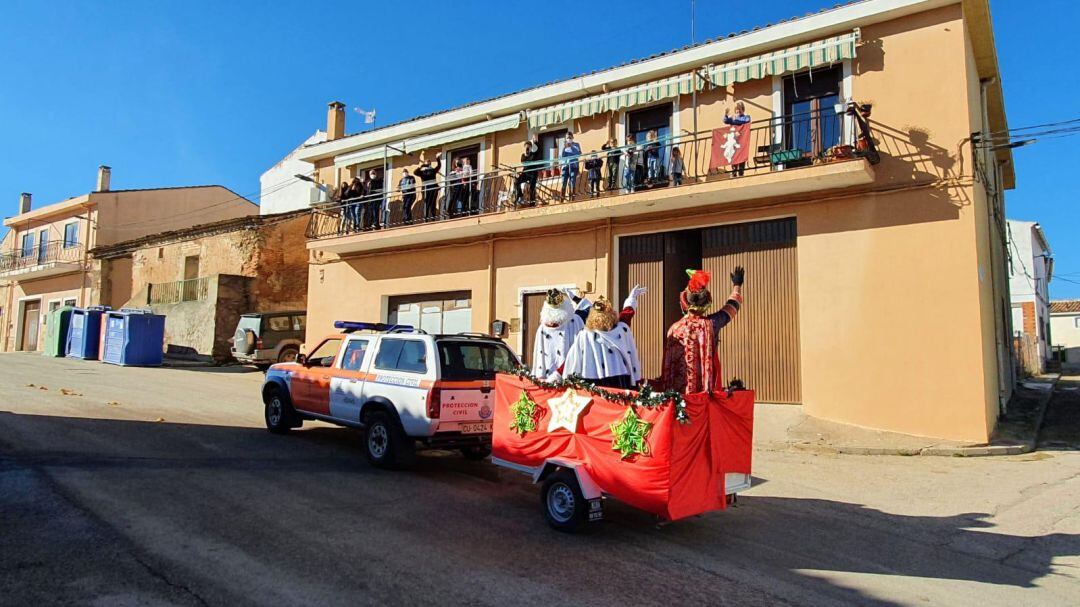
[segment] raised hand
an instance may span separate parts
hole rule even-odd
[[[731,281],[734,286],[741,286],[744,282],[744,278],[745,272],[743,266],[736,266],[734,270],[731,274]]]
[[[635,285],[627,298],[624,302],[623,307],[628,307],[633,308],[636,310],[638,298],[646,293],[647,289],[640,285]]]

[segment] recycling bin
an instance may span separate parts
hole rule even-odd
[[[67,357],[91,360],[97,360],[99,353],[102,315],[111,308],[99,306],[73,309],[68,330],[66,347]]]
[[[163,350],[165,315],[153,314],[150,310],[134,309],[122,309],[118,311],[106,311],[103,316],[104,336],[101,358],[101,362],[125,366],[161,366],[163,359]]]
[[[65,356],[66,352],[65,348],[68,329],[72,313],[73,307],[69,306],[63,306],[48,313],[43,354],[46,356],[59,357]]]

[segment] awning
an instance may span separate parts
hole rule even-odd
[[[401,142],[393,144],[393,148],[381,146],[352,152],[335,157],[334,167],[341,168],[374,161],[380,161],[385,158],[394,157],[402,154],[394,148],[402,148]]]
[[[529,127],[535,129],[601,113],[652,103],[692,92],[694,85],[700,92],[706,83],[714,87],[752,80],[833,63],[855,57],[859,33],[857,28],[850,33],[813,42],[720,65],[710,65],[703,68],[708,80],[698,77],[694,71],[640,85],[551,106],[527,112]]]
[[[714,86],[720,86],[753,80],[835,63],[843,60],[856,58],[856,46],[861,32],[857,28],[850,33],[813,42],[720,65],[712,66],[707,71],[710,83]]]
[[[419,136],[389,144],[390,148],[385,145],[347,153],[335,157],[334,166],[340,168],[368,162],[381,161],[384,157],[389,158],[402,155],[401,150],[411,153],[440,146],[445,144],[481,136],[491,133],[516,128],[521,122],[521,115],[517,113],[508,116],[452,129]]]
[[[573,119],[592,116],[601,113],[650,103],[691,93],[695,78],[694,73],[687,73],[583,99],[529,111],[528,120],[530,129],[542,128],[549,125],[562,123]],[[704,82],[701,78],[696,78],[698,91],[702,89]]]
[[[520,113],[515,113],[504,117],[453,129],[415,137],[405,140],[403,148],[410,153],[432,148],[457,141],[473,138],[495,132],[517,128],[521,121]]]

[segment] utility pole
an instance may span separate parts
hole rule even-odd
[[[698,144],[697,140],[698,134],[698,120],[697,93],[699,75],[698,68],[695,67],[691,83],[692,85],[692,114],[693,132],[692,137],[694,144],[693,153],[694,151],[694,160],[695,173],[699,163]],[[691,0],[691,45],[696,44],[696,0]]]

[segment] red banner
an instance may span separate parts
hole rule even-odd
[[[710,172],[718,168],[745,163],[749,159],[750,147],[750,123],[745,123],[738,125],[727,125],[713,130],[710,166]]]
[[[549,458],[557,457],[579,461],[605,493],[639,509],[672,520],[726,507],[725,474],[729,472],[750,473],[751,465],[754,395],[752,391],[736,391],[729,397],[724,393],[686,395],[685,400],[689,423],[676,421],[674,402],[655,408],[635,407],[635,412],[644,422],[652,424],[646,436],[647,452],[625,458],[613,446],[612,424],[623,421],[628,406],[594,396],[582,390],[575,390],[577,397],[591,399],[571,425],[575,432],[559,426],[548,433],[552,412],[548,401],[563,396],[567,390],[547,390],[511,375],[500,374],[496,381],[496,403],[493,434],[493,456],[522,466],[539,467]],[[512,408],[523,393],[536,404],[535,429],[523,433],[510,428],[515,419]]]

